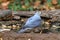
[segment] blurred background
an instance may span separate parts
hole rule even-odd
[[[34,11],[38,9],[39,10],[51,10],[60,9],[60,0],[0,0],[0,9],[4,9],[4,10],[8,9],[16,11]]]

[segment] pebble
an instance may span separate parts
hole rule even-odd
[[[27,40],[32,40],[30,38]]]

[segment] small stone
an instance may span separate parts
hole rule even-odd
[[[50,24],[47,22],[45,22],[45,24]]]
[[[24,19],[21,19],[22,22],[24,22]]]
[[[3,38],[0,38],[0,40],[3,40]]]
[[[13,27],[9,26],[7,27],[10,29]]]
[[[6,28],[7,26],[6,25],[2,25],[2,28]]]
[[[30,38],[27,40],[32,40]]]
[[[12,29],[16,29],[16,25],[11,26],[14,28]]]
[[[16,20],[20,19],[20,16],[14,16],[14,19],[18,19]]]
[[[53,27],[56,27],[54,24]]]
[[[38,29],[34,29],[33,32],[36,33],[40,33],[40,30]]]

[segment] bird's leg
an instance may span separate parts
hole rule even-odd
[[[41,30],[40,33],[41,35],[42,33],[43,28],[39,29]]]
[[[40,33],[41,35],[42,33],[42,29]]]

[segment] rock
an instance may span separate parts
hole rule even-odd
[[[20,20],[20,16],[14,16],[14,18],[12,19],[19,20]]]
[[[8,20],[12,18],[12,11],[10,10],[0,10],[0,19],[3,20]]]
[[[34,33],[40,33],[42,31],[40,30],[36,28],[36,29],[33,30]]]
[[[46,33],[51,32],[47,29],[43,29],[42,32],[42,33]]]

